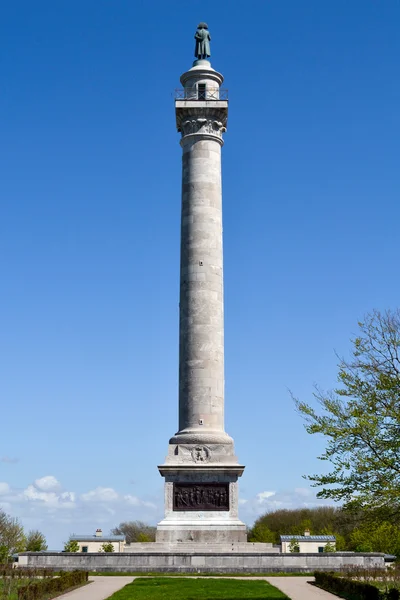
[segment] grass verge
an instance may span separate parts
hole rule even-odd
[[[24,587],[32,583],[32,579],[22,579],[18,581],[18,585],[14,585],[12,589],[5,592],[3,583],[4,582],[0,581],[0,598],[3,600],[18,600],[18,587]],[[64,594],[75,590],[91,583],[90,581],[85,581],[85,582],[71,587],[57,593],[46,594],[41,597],[41,600],[47,600],[56,598]]]
[[[154,578],[141,578],[126,586],[111,596],[108,600],[289,600],[286,595],[265,581],[249,581],[226,579],[201,579],[171,578],[158,577]]]

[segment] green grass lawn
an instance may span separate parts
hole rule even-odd
[[[313,572],[265,572],[267,573],[249,572],[226,573],[210,572],[201,573],[195,572],[189,572],[184,574],[185,577],[225,577],[227,578],[242,577],[313,577]],[[133,572],[117,571],[115,572],[98,570],[89,572],[89,576],[132,576],[139,577],[143,576],[154,577],[183,577],[182,572],[167,572],[163,573],[157,572],[142,572],[144,571]]]
[[[169,578],[158,577],[154,578],[139,578],[111,596],[109,600],[237,600],[288,600],[287,596],[265,581],[260,581],[224,579],[201,579]]]

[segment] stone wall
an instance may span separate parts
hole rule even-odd
[[[311,572],[318,570],[327,570],[331,571],[340,570],[343,566],[354,565],[362,567],[384,567],[384,555],[375,553],[344,553],[298,554],[265,553],[259,552],[227,553],[185,552],[163,553],[159,552],[127,553],[60,553],[43,552],[39,553],[24,553],[19,555],[19,567],[47,567],[62,570],[71,570],[78,569],[102,572],[181,572],[226,573]]]

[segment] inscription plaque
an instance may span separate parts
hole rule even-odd
[[[173,494],[173,511],[229,511],[229,483],[201,483],[197,484],[189,483],[174,483]]]

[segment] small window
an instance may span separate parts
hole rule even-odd
[[[198,84],[198,99],[201,100],[205,100],[206,98],[206,84]]]
[[[322,553],[324,552],[324,548],[323,546],[321,547],[322,546],[318,547],[318,553]]]
[[[88,546],[82,546],[82,552],[83,552],[87,553],[88,551]]]

